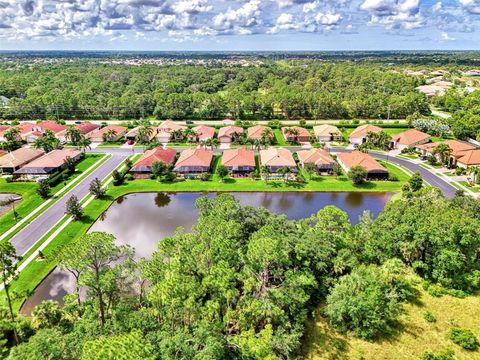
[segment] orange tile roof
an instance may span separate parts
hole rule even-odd
[[[351,133],[349,137],[352,138],[365,137],[369,132],[380,133],[383,129],[379,127],[374,125],[368,124],[364,125],[362,125],[358,127]]]
[[[222,161],[222,165],[229,167],[234,166],[251,166],[255,167],[255,156],[254,151],[246,149],[226,149],[223,153],[221,163]]]
[[[231,137],[236,133],[241,133],[244,131],[242,127],[234,126],[227,126],[219,129],[218,137],[225,137],[223,136]]]
[[[426,140],[430,138],[430,135],[427,134],[416,129],[410,129],[406,131],[396,135],[392,137],[393,140],[398,143],[402,145],[410,146]]]
[[[476,147],[466,142],[455,140],[445,140],[437,142],[422,145],[418,145],[417,147],[424,150],[428,152],[432,152],[439,144],[445,144],[449,146],[452,151],[452,155],[458,158],[459,157],[464,155],[467,151],[476,149],[474,148]]]
[[[339,152],[337,156],[340,161],[349,169],[354,166],[359,165],[365,167],[367,171],[386,171],[388,170],[375,160],[371,155],[358,151],[351,151],[353,152],[340,153]]]
[[[215,128],[208,126],[200,125],[202,126],[198,126],[191,129],[196,133],[199,140],[213,138],[215,134]]]
[[[163,149],[162,147],[158,147],[153,149],[145,151],[145,152],[137,162],[133,165],[132,169],[139,167],[147,167],[151,166],[155,162],[161,162],[168,165],[172,164],[175,158],[176,154],[176,150],[172,148]]]
[[[247,137],[250,138],[254,139],[258,139],[262,138],[262,134],[265,129],[270,129],[271,131],[271,128],[264,126],[263,126],[257,125],[259,126],[255,126],[248,128],[247,133]],[[273,131],[270,137],[274,138],[273,137]]]
[[[287,127],[283,127],[281,128],[283,136],[286,137],[290,136],[290,135],[286,133],[287,129],[294,129],[298,131],[298,137],[310,137],[310,134],[307,129],[297,126],[291,126]]]
[[[283,148],[268,148],[270,149],[260,151],[260,157],[262,165],[273,166],[296,166],[296,163],[294,159],[290,150]]]
[[[23,135],[29,133],[33,131],[33,126],[35,126],[35,124],[30,122],[21,122],[20,124],[15,126],[16,128],[20,129],[21,134]]]
[[[206,149],[197,148],[199,149],[188,149],[183,151],[180,156],[175,166],[177,168],[183,166],[210,166],[213,158],[213,151]]]
[[[321,149],[317,149],[305,150],[297,152],[299,159],[304,163],[312,163],[316,165],[326,165],[334,163],[334,161],[330,154],[325,150]]]
[[[100,125],[88,122],[83,122],[83,123],[75,125],[75,129],[76,127],[81,133],[83,135],[87,134],[101,127],[100,126]]]
[[[109,130],[113,130],[115,131],[117,135],[119,135],[127,131],[127,127],[116,125],[108,125],[104,127],[100,129],[99,129],[90,135],[92,135],[92,137],[102,137],[104,133],[105,135]]]
[[[480,165],[480,149],[476,149],[474,150],[470,150],[468,151],[462,156],[458,159],[458,162],[470,166],[476,165]]]

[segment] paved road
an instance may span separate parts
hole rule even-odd
[[[90,182],[95,178],[103,179],[121,163],[125,159],[127,155],[117,154],[113,154],[113,156],[103,163],[83,180],[71,189],[46,210],[11,238],[11,243],[16,249],[17,254],[24,255],[32,245],[33,245],[42,237],[63,217],[65,210],[66,202],[71,195],[76,195],[79,200],[88,194]]]
[[[419,165],[400,158],[389,156],[385,154],[370,151],[371,155],[380,159],[384,159],[402,166],[413,172],[419,172],[424,180],[434,187],[438,187],[443,193],[446,198],[453,198],[457,190],[453,185],[446,181]],[[95,152],[103,152],[126,156],[130,155],[133,153],[141,153],[144,151],[140,148],[127,149],[115,148],[97,148],[90,151]],[[332,148],[328,151],[335,152],[349,152],[352,150],[340,148]],[[286,147],[295,152],[303,149],[299,147]],[[224,150],[219,149],[215,149],[214,152],[220,153]],[[176,148],[177,151],[181,151],[186,148]]]

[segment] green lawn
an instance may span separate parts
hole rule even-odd
[[[7,183],[4,179],[0,179],[0,188],[2,193],[15,193],[23,197],[22,198],[21,202],[16,204],[16,213],[17,211],[19,221],[41,205],[45,200],[40,197],[36,191],[38,185],[34,182],[15,182]],[[77,164],[75,173],[70,176],[65,182],[68,183],[79,176],[102,157],[106,155],[100,154],[86,154],[84,158]],[[11,210],[0,217],[0,232],[3,233],[16,224]],[[64,182],[61,182],[51,189],[51,194],[53,195],[64,187]],[[30,219],[33,220],[36,216],[35,216]],[[10,235],[13,236],[14,232]],[[21,226],[18,230],[22,228]]]
[[[275,139],[276,144],[274,145],[282,146],[286,146],[287,144],[283,136],[281,129],[273,129],[273,132]]]
[[[459,183],[464,186],[470,190],[474,192],[480,192],[480,185],[471,186],[469,182],[465,181],[460,181]]]
[[[455,326],[466,328],[471,330],[480,338],[480,323],[478,319],[478,310],[480,306],[480,295],[470,296],[462,299],[449,296],[435,297],[430,295],[419,286],[415,286],[418,293],[414,302],[407,303],[396,327],[391,335],[374,341],[365,341],[349,335],[339,333],[329,326],[328,320],[321,315],[321,306],[315,311],[313,319],[308,323],[303,348],[303,358],[310,360],[345,359],[388,360],[392,359],[401,360],[419,359],[425,351],[438,352],[451,348],[455,353],[457,360],[480,359],[480,353],[466,351],[447,339],[447,334],[450,329]],[[426,311],[431,312],[438,321],[430,323],[423,318]],[[340,350],[334,345],[343,340],[346,344],[345,350]]]

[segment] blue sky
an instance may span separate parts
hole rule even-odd
[[[251,50],[387,50],[480,49],[480,0],[303,0],[0,0],[0,49],[5,50]]]

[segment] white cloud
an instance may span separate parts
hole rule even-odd
[[[441,39],[444,41],[452,41],[457,40],[454,37],[450,36],[450,34],[446,32],[442,32],[441,35]]]
[[[480,14],[480,0],[459,0],[461,4],[468,12],[475,14]]]

